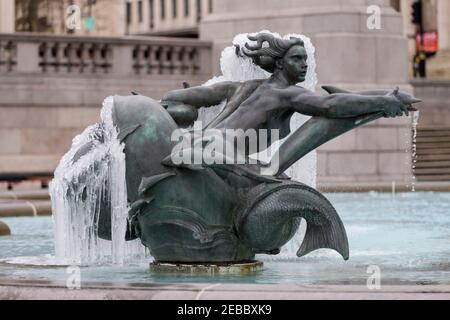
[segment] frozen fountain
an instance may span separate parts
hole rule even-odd
[[[448,284],[448,245],[444,240],[449,238],[448,193],[398,193],[394,199],[390,194],[376,193],[350,194],[346,193],[326,194],[327,199],[314,189],[316,182],[316,159],[315,148],[347,131],[384,116],[397,116],[399,101],[411,111],[415,98],[397,90],[355,93],[332,87],[325,88],[330,95],[323,96],[314,94],[317,83],[313,46],[307,37],[299,35],[282,36],[264,31],[263,41],[249,39],[246,35],[238,35],[222,55],[222,76],[211,79],[203,86],[170,92],[159,102],[143,96],[109,97],[103,103],[101,122],[88,128],[74,140],[70,150],[61,160],[50,187],[53,217],[17,218],[2,218],[11,228],[13,235],[0,238],[0,281],[40,280],[61,282],[64,289],[72,270],[80,270],[82,286],[86,283],[115,282],[111,287],[128,285],[127,293],[146,283],[166,283],[311,284],[315,285],[354,284],[366,286],[368,266],[381,266],[383,274],[383,284]],[[339,118],[339,113],[321,117],[293,112],[289,119],[290,133],[272,145],[269,155],[265,150],[251,157],[261,159],[263,166],[279,153],[281,163],[287,166],[283,172],[270,175],[260,174],[258,166],[244,165],[224,167],[202,163],[194,167],[172,165],[165,157],[173,149],[167,138],[178,126],[178,110],[185,116],[198,113],[198,119],[207,125],[228,109],[230,99],[211,105],[175,100],[187,92],[191,94],[183,97],[188,100],[200,92],[232,82],[238,88],[250,86],[249,93],[272,99],[276,92],[260,92],[252,84],[267,85],[277,71],[271,69],[269,55],[288,54],[271,37],[293,40],[298,60],[303,60],[301,46],[308,58],[297,63],[309,66],[304,79],[281,88],[300,95],[299,105],[313,96],[322,102],[337,97],[344,99],[349,111],[360,115]],[[153,260],[175,264],[228,266],[249,260],[264,261],[264,271],[248,274],[165,274],[148,272],[148,263]],[[267,107],[263,98],[253,109],[256,118],[261,109]],[[343,261],[338,255],[348,258],[347,231],[351,248],[351,260]],[[246,102],[241,100],[234,112],[239,112]],[[360,105],[366,106],[370,112],[361,114]],[[336,212],[334,205],[345,223],[347,232]],[[200,95],[201,102],[208,100],[209,95]],[[278,121],[281,127],[288,122]]]
[[[109,97],[104,101],[101,113],[102,123],[91,126],[73,140],[72,146],[69,152],[65,154],[55,172],[54,178],[50,185],[55,235],[55,250],[56,256],[61,262],[69,264],[88,264],[109,263],[120,264],[145,257],[145,249],[138,241],[126,242],[125,237],[128,215],[127,192],[125,178],[125,156],[123,152],[124,145],[119,142],[112,118],[113,97]],[[110,202],[112,241],[103,240],[99,237],[98,233],[101,202]],[[91,149],[76,161],[73,160],[77,153],[86,145]]]
[[[74,139],[70,151],[64,155],[56,169],[54,179],[50,186],[55,235],[55,250],[57,261],[64,264],[120,264],[148,259],[150,255],[139,240],[125,241],[129,206],[127,199],[124,146],[118,139],[118,132],[113,123],[112,110],[115,97],[109,97],[104,101],[101,113],[102,122],[89,127],[81,134]],[[221,61],[222,76],[213,78],[203,85],[208,86],[225,81],[235,81],[242,82],[257,79],[267,79],[271,74],[248,60],[235,55],[235,46],[243,47],[248,40],[247,34],[239,34],[233,41],[233,45],[223,51]],[[316,150],[312,152],[288,169],[287,173],[293,180],[302,182],[314,188],[316,183]],[[308,57],[308,72],[305,81],[300,85],[314,92],[317,84],[316,65],[314,55],[315,50],[309,38],[302,35],[290,34],[283,38],[298,37],[304,41]],[[102,201],[109,201],[111,205],[111,221],[112,241],[101,239],[98,234],[99,215]],[[274,259],[293,259],[303,237],[299,230],[294,237],[284,246],[280,255]],[[225,101],[219,105],[209,108],[200,108],[198,119],[208,124],[225,107]],[[296,130],[310,118],[298,113],[292,117],[291,123],[292,131]],[[76,161],[72,160],[85,147],[88,145],[90,150]],[[270,149],[273,155],[286,138],[275,143]],[[270,159],[266,152],[262,152],[260,158]]]
[[[71,149],[61,160],[50,187],[55,234],[55,252],[57,264],[96,265],[120,265],[140,262],[154,258],[154,267],[161,264],[218,265],[253,263],[255,256],[263,260],[293,260],[323,248],[335,249],[346,261],[349,257],[347,234],[343,224],[331,203],[315,189],[316,177],[316,148],[341,134],[382,117],[396,117],[408,112],[418,100],[398,90],[365,92],[357,94],[333,87],[324,87],[330,96],[314,95],[317,80],[314,48],[309,38],[301,35],[290,34],[283,37],[267,31],[254,34],[242,34],[235,37],[231,46],[223,51],[221,60],[222,74],[199,87],[170,91],[160,102],[140,95],[108,97],[104,102],[101,114],[101,122],[90,127],[74,139]],[[231,129],[240,129],[245,140],[245,130],[270,129],[278,130],[276,136],[265,137],[272,144],[267,150],[258,143],[258,152],[246,155],[245,163],[210,162],[202,149],[214,145],[206,133],[211,129],[224,135]],[[194,147],[182,148],[183,153],[201,146],[202,157],[198,163],[176,163],[173,156],[177,146],[172,137],[177,130],[184,130],[184,137],[194,138]],[[196,121],[207,124],[200,135],[192,128],[182,129],[184,124]],[[223,150],[214,149],[213,155],[223,155]],[[232,140],[231,148],[237,148]]]

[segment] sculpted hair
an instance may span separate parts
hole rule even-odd
[[[278,38],[271,34],[265,33],[260,33],[254,36],[249,35],[247,39],[258,42],[254,45],[247,43],[245,44],[245,48],[242,48],[243,54],[253,59],[253,62],[268,72],[273,73],[276,67],[276,61],[282,58],[291,47],[297,45],[304,46],[304,42],[299,38],[292,37],[289,39],[284,39]],[[264,42],[267,42],[269,46],[263,47]]]

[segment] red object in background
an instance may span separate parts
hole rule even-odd
[[[424,38],[423,51],[426,53],[436,53],[438,50],[438,36],[437,32],[433,31],[435,32],[425,32],[424,34]],[[421,35],[417,33],[416,38],[416,43],[417,51],[420,52],[422,47]]]

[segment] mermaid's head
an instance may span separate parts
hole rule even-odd
[[[308,57],[303,41],[299,38],[292,37],[287,39],[278,38],[271,34],[267,33],[260,33],[253,36],[248,35],[248,39],[252,41],[256,41],[256,44],[252,44],[246,43],[245,48],[242,49],[243,54],[251,58],[255,64],[259,66],[263,69],[271,73],[275,73],[279,72],[283,73],[286,79],[293,84],[299,83],[305,80],[308,65],[307,65],[306,61]]]

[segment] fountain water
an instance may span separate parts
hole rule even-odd
[[[54,178],[50,185],[55,235],[55,249],[56,257],[65,263],[71,264],[114,263],[121,264],[127,261],[144,256],[145,250],[138,240],[125,244],[125,237],[128,213],[127,200],[127,193],[125,181],[125,156],[123,152],[124,147],[117,138],[117,132],[113,124],[112,116],[113,98],[109,97],[104,102],[101,114],[102,122],[89,127],[80,135],[74,139],[71,149],[61,160],[55,172]],[[107,199],[111,204],[112,241],[101,240],[98,236],[97,229],[100,210],[100,203],[102,199]],[[82,146],[89,142],[93,143],[89,152],[74,162],[73,159]]]
[[[411,191],[414,192],[416,191],[416,179],[415,172],[417,160],[417,128],[419,120],[420,115],[420,111],[415,111],[417,112],[413,112],[412,125],[412,131],[413,129],[412,136],[412,144],[411,148],[412,158],[412,178]]]

